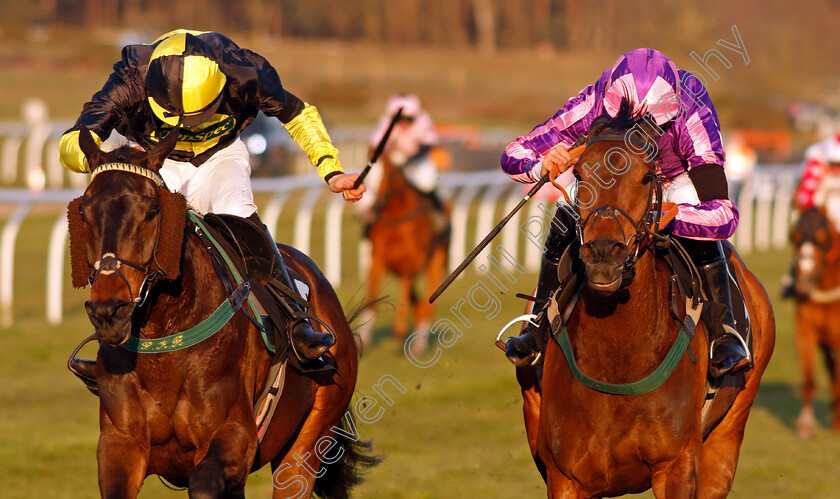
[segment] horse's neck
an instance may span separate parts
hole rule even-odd
[[[834,256],[831,261],[826,261],[825,266],[821,274],[817,287],[823,290],[834,289],[840,287],[840,256]],[[840,242],[836,242],[835,244],[840,244]]]
[[[383,203],[383,209],[398,214],[409,210],[413,210],[418,200],[415,190],[410,186],[403,172],[398,170],[388,162],[385,162],[383,170],[383,177],[380,189],[379,196]]]
[[[150,304],[146,313],[146,319],[139,334],[145,338],[155,338],[170,335],[190,328],[207,318],[223,300],[227,298],[224,288],[213,269],[209,256],[206,251],[197,241],[195,235],[190,232],[185,241],[184,245],[181,277],[179,278],[180,286],[174,282],[159,283],[160,289],[156,289],[156,298]]]

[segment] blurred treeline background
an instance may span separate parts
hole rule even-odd
[[[521,133],[547,118],[571,96],[590,83],[623,52],[646,45],[664,51],[683,69],[696,71],[700,68],[690,55],[718,48],[732,65],[729,69],[713,58],[711,64],[721,78],[706,80],[724,127],[786,133],[791,142],[778,150],[758,150],[773,160],[789,160],[836,122],[840,98],[837,71],[840,55],[840,1],[714,0],[708,2],[576,0],[200,0],[173,2],[158,0],[0,0],[0,93],[8,97],[0,101],[0,120],[20,117],[20,98],[37,97],[46,100],[53,117],[73,120],[83,104],[103,83],[124,44],[149,42],[173,28],[222,31],[240,44],[264,55],[276,67],[287,89],[320,107],[328,121],[343,124],[369,124],[379,114],[390,92],[416,92],[438,121],[473,126],[505,126]],[[720,39],[735,43],[731,26],[736,25],[749,57],[749,65],[736,53],[715,43]]]

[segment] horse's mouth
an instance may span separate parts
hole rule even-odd
[[[623,262],[599,262],[586,265],[587,280],[587,284],[590,289],[599,293],[608,294],[615,292],[621,287],[624,273],[624,266]]]
[[[590,279],[588,281],[588,285],[592,290],[597,292],[606,294],[613,293],[619,289],[621,284],[622,278],[621,274],[613,280],[609,282],[601,282]]]
[[[108,305],[104,305],[89,300],[86,305],[91,323],[94,327],[96,338],[99,342],[112,346],[119,346],[124,344],[129,340],[132,327],[132,319],[134,310],[136,305],[130,302],[118,302]]]
[[[130,321],[126,326],[118,328],[110,327],[104,327],[102,326],[95,328],[95,331],[97,340],[110,346],[120,346],[126,343],[130,337],[131,325]]]

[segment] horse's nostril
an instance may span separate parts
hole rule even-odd
[[[92,300],[85,302],[85,307],[91,320],[96,324],[110,319],[125,320],[133,311],[133,302],[110,300],[104,302]]]

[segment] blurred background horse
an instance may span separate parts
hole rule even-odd
[[[801,389],[802,407],[797,422],[797,434],[804,439],[813,436],[816,424],[814,409],[815,371],[818,351],[821,351],[831,382],[831,401],[833,416],[832,430],[840,433],[840,383],[837,377],[840,359],[837,353],[840,348],[840,234],[825,214],[825,209],[812,207],[803,212],[791,231],[791,239],[795,247],[794,296],[796,300],[796,328],[795,339],[803,376]]]
[[[410,311],[415,330],[429,331],[434,313],[434,306],[426,299],[444,277],[449,241],[448,207],[444,206],[438,207],[430,194],[422,193],[408,181],[402,169],[394,166],[386,153],[380,160],[382,175],[378,190],[377,200],[373,210],[372,221],[366,229],[371,245],[371,255],[367,286],[369,303],[375,303],[381,291],[380,287],[384,276],[390,273],[399,278],[399,294],[393,332],[397,339],[404,340],[408,334]],[[372,304],[363,315],[363,325],[360,331],[364,345],[370,344],[375,316]],[[414,341],[412,345],[414,355],[421,355],[428,341]],[[414,285],[425,274],[425,292],[419,297]]]

